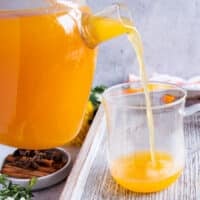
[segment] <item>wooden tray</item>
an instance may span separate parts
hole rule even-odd
[[[75,164],[68,179],[64,189],[59,200],[133,200],[196,200],[200,199],[200,151],[197,150],[200,148],[200,113],[190,117],[186,118],[184,123],[185,137],[186,148],[190,146],[193,149],[189,149],[189,155],[186,159],[186,166],[183,174],[177,182],[167,189],[159,193],[143,195],[134,193],[124,189],[114,182],[111,176],[107,165],[106,154],[106,129],[104,115],[102,107],[101,107],[98,112],[93,123]]]

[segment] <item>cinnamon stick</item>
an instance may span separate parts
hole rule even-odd
[[[25,178],[40,177],[48,175],[55,172],[60,169],[65,165],[67,161],[67,157],[63,154],[63,152],[58,149],[40,150],[42,151],[17,149],[12,155],[8,155],[6,159],[1,170],[0,171],[1,173],[6,174],[11,177],[20,178]]]
[[[48,175],[50,173],[44,172],[37,170],[24,169],[17,167],[7,164],[6,163],[2,170],[2,173],[6,174],[10,176],[13,173],[18,173],[19,175],[22,174],[22,175],[25,174],[30,176],[28,177],[39,177]]]

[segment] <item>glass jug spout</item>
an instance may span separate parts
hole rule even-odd
[[[93,48],[97,46],[99,44],[103,42],[111,39],[118,36],[128,33],[133,29],[133,25],[131,13],[127,7],[125,5],[121,4],[115,4],[94,15],[90,14],[83,14],[81,23],[81,33],[83,38],[89,47]]]

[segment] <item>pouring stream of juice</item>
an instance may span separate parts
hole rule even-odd
[[[133,154],[118,158],[110,163],[110,167],[113,178],[121,185],[127,188],[136,192],[152,192],[159,191],[165,188],[175,181],[180,175],[182,171],[182,166],[177,167],[174,163],[173,157],[169,154],[165,152],[155,151],[155,147],[154,124],[151,102],[148,85],[148,79],[145,67],[143,55],[143,48],[139,33],[128,18],[113,19],[109,17],[95,16],[90,16],[88,19],[86,15],[86,19],[83,18],[83,24],[86,23],[87,27],[86,33],[88,33],[90,40],[86,41],[90,47],[94,47],[98,44],[112,38],[123,34],[127,34],[128,38],[132,45],[136,53],[140,69],[140,75],[144,90],[146,105],[146,110],[147,122],[149,133],[149,151],[133,152]]]
[[[102,42],[123,34],[128,34],[129,41],[130,41],[136,53],[140,69],[140,75],[142,82],[144,90],[145,97],[146,103],[146,111],[147,119],[149,134],[149,140],[150,148],[151,160],[154,166],[155,165],[156,165],[155,155],[154,134],[154,123],[151,105],[151,102],[148,87],[147,85],[148,79],[145,67],[143,55],[143,48],[141,39],[139,34],[136,28],[131,21],[125,18],[121,18],[120,20],[116,20],[111,18],[95,16],[90,16],[90,18],[86,19],[87,24],[88,32],[92,33],[90,36],[91,39],[89,45],[93,46]]]
[[[122,17],[120,7],[119,5],[118,8],[117,17],[110,14],[116,14],[112,10],[108,16],[109,12],[101,13],[97,16],[86,16],[83,20],[83,24],[86,23],[86,28],[85,33],[87,33],[89,37],[85,37],[86,39],[89,38],[89,41],[86,41],[90,47],[94,47],[98,44],[112,38],[123,34],[127,34],[130,42],[132,46],[136,53],[137,59],[139,64],[140,74],[141,79],[145,97],[146,105],[147,126],[149,133],[149,151],[144,151],[134,152],[130,154],[122,156],[110,162],[110,170],[112,175],[116,182],[125,187],[135,192],[154,192],[159,191],[165,188],[175,181],[180,175],[182,171],[182,166],[175,165],[174,159],[169,153],[155,150],[155,135],[153,115],[150,96],[149,92],[151,91],[148,84],[148,79],[144,63],[143,50],[142,42],[139,34],[136,28],[131,21],[130,16],[126,17]],[[127,16],[126,11],[124,16]]]

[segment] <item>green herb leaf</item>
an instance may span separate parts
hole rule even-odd
[[[32,179],[31,178],[27,187],[28,188],[31,190],[36,184],[37,183],[37,179],[38,178],[34,177]]]
[[[33,196],[32,192],[31,191],[34,185],[36,184],[37,180],[36,178],[32,178],[29,182],[29,183],[27,187],[23,187],[19,185],[15,184],[14,184],[10,181],[8,179],[6,175],[0,175],[0,200],[12,199],[16,200],[20,200],[22,199],[27,200],[31,200]]]
[[[90,97],[89,99],[96,108],[99,108],[97,107],[101,104],[102,96],[103,93],[107,87],[103,85],[99,85],[101,86],[98,86],[92,89],[91,92]]]

